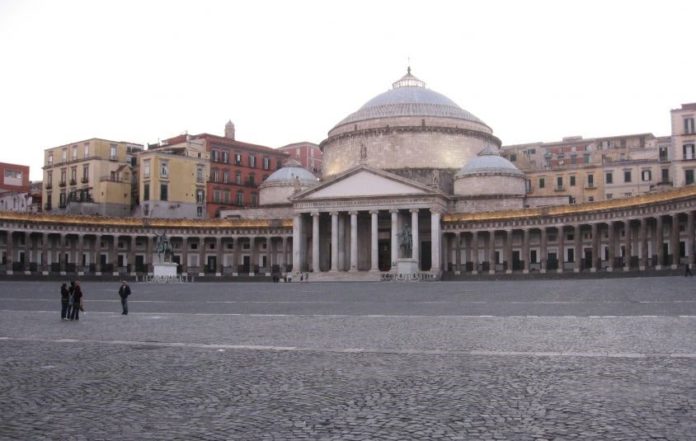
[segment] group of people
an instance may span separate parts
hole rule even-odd
[[[84,311],[83,300],[83,293],[79,281],[71,281],[68,283],[63,283],[61,287],[61,320],[79,320],[79,315],[80,311]]]
[[[79,281],[71,281],[68,283],[63,283],[60,290],[61,294],[61,320],[79,320],[79,313],[84,311],[84,295]],[[122,311],[122,315],[128,315],[128,304],[127,300],[131,293],[131,289],[125,280],[123,280],[118,292],[121,299]]]

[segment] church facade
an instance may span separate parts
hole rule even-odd
[[[313,280],[378,280],[404,274],[419,278],[437,278],[444,275],[660,270],[694,262],[694,212],[696,205],[696,187],[684,186],[675,190],[615,200],[569,205],[567,196],[530,196],[527,176],[499,153],[501,143],[487,124],[446,97],[429,89],[409,71],[388,89],[336,124],[320,146],[323,152],[321,179],[293,159],[271,174],[259,188],[259,208],[221,211],[221,219],[151,219],[9,214],[0,213],[0,247],[5,273],[54,274],[146,274],[152,272],[154,236],[165,232],[173,247],[172,259],[182,273],[214,277],[286,273],[312,273]]]

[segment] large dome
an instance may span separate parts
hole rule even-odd
[[[344,125],[372,119],[399,117],[432,117],[457,119],[485,125],[481,120],[469,112],[459,107],[454,101],[439,93],[426,88],[425,83],[411,74],[409,69],[408,73],[398,81],[394,83],[392,89],[375,97],[362,106],[359,110],[351,114],[336,125],[334,129]]]

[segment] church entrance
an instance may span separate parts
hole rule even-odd
[[[391,267],[391,253],[390,240],[378,240],[378,266],[379,270],[385,272],[390,271]]]

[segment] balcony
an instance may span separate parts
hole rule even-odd
[[[122,183],[126,183],[128,182],[124,179],[123,179],[116,177],[107,176],[103,176],[99,178],[99,182],[107,182]]]
[[[85,184],[89,182],[89,181],[88,177],[84,177],[81,179],[81,183]]]
[[[52,184],[47,184],[43,187],[47,190],[51,190],[53,188]]]
[[[65,181],[61,181],[59,184],[59,187],[63,188],[66,187],[66,183]]]
[[[72,186],[75,186],[77,183],[76,179],[71,179],[69,183],[71,187]]]
[[[597,188],[593,183],[589,183],[585,185],[585,189],[592,190],[596,189]]]

